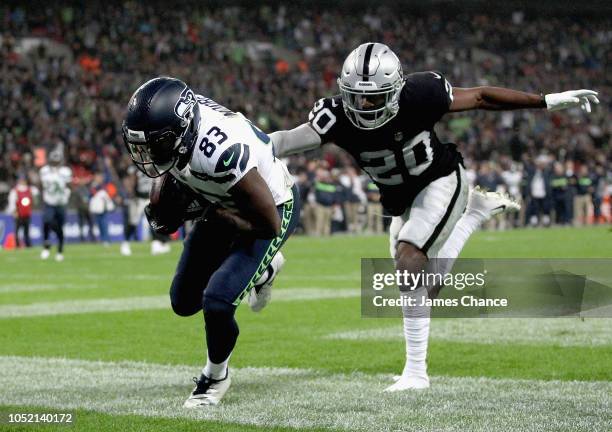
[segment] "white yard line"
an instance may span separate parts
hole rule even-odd
[[[172,279],[172,274],[164,275],[158,275],[152,274],[148,275],[142,274],[136,274],[128,275],[122,274],[104,275],[100,274],[48,273],[43,277],[47,283],[56,284],[59,290],[64,283],[79,285],[84,287],[92,281],[96,281],[102,283],[107,283],[110,281],[163,281],[170,282]],[[2,282],[0,282],[0,290],[4,286],[15,287],[32,284],[32,275],[27,273],[7,273],[2,275]]]
[[[612,319],[602,318],[588,318],[583,321],[577,318],[471,318],[469,319],[433,319],[431,326],[431,339],[436,340],[484,344],[501,344],[505,343],[535,345],[583,346],[595,346],[612,345]],[[324,337],[331,339],[362,340],[376,340],[385,339],[402,340],[403,336],[401,324],[399,318],[396,325],[371,329],[357,330],[332,333]]]
[[[86,299],[51,302],[40,302],[22,305],[18,304],[8,304],[0,305],[0,319],[35,316],[45,316],[71,314],[81,314],[103,312],[115,312],[137,310],[166,309],[170,308],[170,300],[168,295],[154,296]],[[316,288],[308,289],[296,288],[277,290],[273,291],[273,302],[296,301],[303,301],[357,297],[361,294],[357,289],[328,289]]]
[[[96,274],[73,275],[63,274],[45,274],[46,283],[31,283],[32,278],[31,274],[13,274],[7,273],[2,275],[2,281],[0,281],[0,293],[32,291],[37,291],[60,290],[68,285],[72,288],[89,288],[89,283],[84,283],[83,280],[104,282],[113,281],[164,281],[169,283],[172,279],[172,275],[146,275],[142,274],[126,275],[112,275],[112,276]],[[281,275],[282,283],[291,282],[309,282],[334,281],[345,282],[359,287],[359,274],[353,277],[341,275],[316,275],[318,276]],[[25,281],[25,283],[19,283],[19,281]],[[303,288],[310,288],[309,285]]]
[[[93,299],[73,300],[53,302],[40,302],[22,305],[16,304],[12,304],[0,305],[0,319],[21,317],[44,316],[71,314],[81,314],[101,312],[116,312],[134,310],[139,310],[162,309],[170,307],[170,301],[168,296],[145,296],[141,297],[110,298],[106,299]]]
[[[350,273],[348,274],[337,275],[335,274],[310,276],[300,275],[289,275],[283,274],[279,279],[292,281],[303,280],[309,281],[316,280],[348,281],[359,283],[360,273]],[[45,279],[57,279],[64,280],[68,279],[83,280],[83,279],[108,281],[108,275],[94,274],[73,275],[57,273],[50,273],[45,275]],[[119,279],[124,280],[172,280],[172,274],[162,275],[151,274],[147,275],[143,274],[125,274],[123,275],[113,275],[113,280]],[[7,273],[2,275],[2,280],[19,280],[32,281],[32,275],[21,273]]]
[[[356,431],[392,431],[402,430],[435,431],[582,430],[589,431],[606,430],[611,413],[612,382],[580,382],[471,378],[432,377],[432,388],[426,391],[389,394],[380,392],[391,380],[390,375],[342,374],[327,374],[320,371],[282,368],[250,368],[232,369],[233,384],[221,406],[195,411],[183,410],[182,403],[192,387],[190,378],[199,372],[196,366],[175,366],[130,362],[100,362],[62,359],[0,356],[0,389],[0,403],[5,405],[38,406],[67,410],[80,408],[108,414],[131,414],[157,417],[207,419],[231,423],[302,428],[325,427]]]
[[[66,290],[82,290],[101,289],[107,286],[99,283],[94,283],[70,282],[68,283],[35,283],[19,284],[15,283],[11,284],[0,284],[0,294],[5,294],[25,292],[59,291]]]

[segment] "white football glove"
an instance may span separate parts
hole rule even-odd
[[[559,93],[554,93],[545,95],[545,102],[549,111],[554,111],[579,106],[584,112],[591,113],[591,103],[598,104],[599,102],[597,97],[598,93],[591,90],[582,89],[580,90],[572,90]]]

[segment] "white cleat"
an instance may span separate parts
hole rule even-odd
[[[41,251],[40,258],[43,260],[49,259],[50,253],[49,249],[44,249]]]
[[[231,380],[228,368],[226,376],[223,380],[214,380],[209,378],[205,375],[201,374],[199,379],[194,377],[193,379],[196,385],[189,398],[185,402],[183,406],[186,408],[199,408],[219,404],[219,403],[229,388],[231,383]]]
[[[280,251],[274,256],[274,257],[264,273],[258,280],[249,293],[248,302],[251,309],[255,312],[259,312],[268,304],[271,299],[272,284],[282,268],[286,260]]]
[[[466,211],[473,211],[485,216],[489,219],[495,215],[507,212],[518,212],[521,208],[519,203],[507,194],[496,192],[488,192],[478,186],[477,186],[471,191]]]
[[[158,240],[154,240],[151,244],[151,253],[152,255],[156,255],[168,253],[171,251],[171,247],[169,243],[162,243],[162,242]]]
[[[394,377],[395,383],[388,387],[383,391],[387,392],[395,392],[409,390],[417,390],[426,389],[430,387],[429,378],[427,374],[419,376],[413,375],[403,375]]]
[[[132,253],[131,248],[129,242],[127,242],[123,241],[120,247],[120,251],[121,255],[126,256],[130,256]]]
[[[55,257],[55,261],[60,262],[61,262],[65,259],[64,258],[63,254],[59,253],[57,253]]]
[[[157,240],[153,240],[151,243],[151,249],[150,247],[151,253],[151,255],[157,255],[160,253],[159,251],[161,244],[161,242]]]

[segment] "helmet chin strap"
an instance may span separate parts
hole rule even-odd
[[[374,127],[374,126],[376,123],[376,118],[372,120],[369,120],[362,117],[361,115],[357,114],[356,116],[361,124],[366,127]]]
[[[353,112],[354,120],[355,121],[360,124],[362,128],[369,129],[375,129],[380,127],[384,125],[397,115],[398,110],[393,110],[393,104],[394,103],[390,102],[385,105],[386,109],[372,120],[367,119],[362,117],[360,114]],[[377,123],[380,121],[380,124]]]

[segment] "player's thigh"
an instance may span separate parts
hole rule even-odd
[[[66,211],[65,207],[61,206],[59,206],[55,208],[55,220],[58,229],[62,229],[65,223],[66,215]]]
[[[466,208],[469,191],[469,187],[464,170],[460,165],[451,175],[440,178],[431,183],[419,193],[406,213],[400,217],[401,221],[394,220],[395,225],[403,222],[396,239],[397,242],[403,241],[412,244],[424,253],[430,258],[435,257]]]
[[[54,220],[54,216],[55,212],[54,211],[54,207],[49,205],[45,204],[43,208],[43,216],[42,214],[43,223],[48,224],[52,224]]]
[[[299,221],[300,205],[297,189],[293,188],[294,198],[278,206],[279,215],[281,219],[281,233],[273,239],[245,239],[237,241],[230,254],[212,275],[204,292],[203,304],[205,309],[208,301],[219,302],[236,307],[253,287],[256,281],[263,275],[274,256],[295,229]]]
[[[216,221],[197,221],[185,240],[182,251],[170,289],[170,296],[173,309],[178,315],[185,316],[192,315],[202,309],[202,294],[211,276],[229,255],[237,233],[227,225]]]

